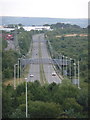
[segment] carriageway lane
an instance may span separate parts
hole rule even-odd
[[[48,82],[49,83],[55,82],[56,83],[61,83],[61,80],[57,74],[55,75],[57,76],[52,76],[52,73],[56,73],[53,65],[51,64],[43,64],[44,71],[46,78],[46,79]],[[51,59],[50,54],[49,56],[48,52],[45,40],[44,35],[43,33],[42,35],[40,35],[41,51],[42,53],[42,60],[44,58]]]
[[[34,82],[35,80],[39,80],[40,82],[40,69],[39,64],[30,64],[30,68],[28,76],[28,81]],[[33,41],[32,46],[33,44],[32,53],[32,57],[30,58],[37,59],[38,58],[39,60],[39,42],[35,41],[37,40],[38,37],[39,39],[39,35],[33,35],[32,38]],[[30,75],[34,75],[34,77],[30,77]]]
[[[44,37],[44,34],[39,34],[37,35],[33,35],[32,39],[33,41],[33,42],[32,57],[30,58],[35,59],[33,58],[38,59],[43,58],[41,59],[45,58],[50,59],[52,58],[49,56],[46,44]],[[53,71],[55,73],[56,73],[52,64],[44,64],[43,62],[43,68],[45,76],[46,79],[48,83],[56,82],[57,83],[61,83],[61,79],[59,78],[57,74],[55,75],[57,76],[52,76]],[[40,64],[30,64],[30,68],[28,76],[28,81],[34,82],[35,80],[39,80],[40,82]],[[30,74],[35,75],[32,77],[30,77]],[[41,55],[40,57],[40,53],[41,51]]]

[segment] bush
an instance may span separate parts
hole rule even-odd
[[[30,101],[29,104],[29,109],[28,107],[29,111],[28,111],[32,119],[33,118],[56,118],[58,115],[59,117],[59,115],[62,111],[62,109],[60,105],[55,103],[51,103],[39,101],[34,101],[36,102]]]

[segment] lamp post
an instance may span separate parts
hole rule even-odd
[[[62,67],[62,76],[63,74],[64,65],[64,61],[63,58],[64,60],[64,55],[61,55],[62,61],[61,65]]]
[[[20,62],[21,58],[18,58],[18,79],[20,80],[21,74],[21,60]],[[20,81],[18,81],[18,85],[19,83]]]
[[[60,69],[62,69],[61,65],[62,63],[62,57],[61,52],[59,56],[60,62]],[[59,72],[62,74],[62,71]]]
[[[17,64],[15,64],[14,67],[14,89],[16,89],[16,68]]]
[[[70,58],[70,80],[71,78],[71,64],[72,58]]]
[[[68,57],[66,55],[66,77],[67,75],[67,59]]]
[[[21,80],[21,69],[22,71],[21,66],[21,57],[20,60],[20,82]]]
[[[63,58],[63,76],[64,74],[64,55],[62,56]]]
[[[28,110],[27,101],[27,78],[25,78],[26,82],[26,119],[27,117],[27,111],[28,113],[27,108]]]
[[[14,90],[16,87],[16,76],[15,65],[14,66]]]
[[[79,60],[78,62],[78,87],[80,90],[80,81],[79,74],[80,70],[79,65]]]
[[[74,61],[74,75],[75,85],[76,83],[76,63]]]
[[[19,84],[19,57],[18,59],[18,86]]]

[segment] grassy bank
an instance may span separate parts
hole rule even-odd
[[[40,64],[40,80],[42,85],[46,83],[47,83],[44,71],[43,64]],[[41,45],[39,41],[39,58],[42,58],[41,49]]]

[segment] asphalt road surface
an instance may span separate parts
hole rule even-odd
[[[28,76],[28,81],[34,82],[35,80],[39,80],[40,82],[40,65],[38,64],[30,64],[30,68]],[[32,58],[34,59],[38,58],[39,60],[39,42],[35,40],[39,40],[39,35],[35,35],[32,37],[33,41],[32,46],[33,44],[32,53]],[[33,77],[30,77],[30,75],[33,75]]]
[[[36,58],[34,59],[38,58],[38,60],[42,58],[43,59],[44,58],[51,59],[51,57],[49,56],[47,48],[46,43],[44,36],[44,34],[40,34],[36,35],[33,35],[32,40],[33,38],[33,44],[32,55],[32,59]],[[47,82],[50,83],[54,82],[57,83],[61,83],[61,80],[57,74],[55,75],[57,76],[52,76],[52,73],[56,73],[54,69],[54,65],[50,64],[44,64],[43,62],[43,69],[45,77]],[[28,81],[34,82],[35,80],[39,80],[40,82],[40,73],[41,75],[40,70],[40,64],[30,64],[30,68],[28,76]],[[32,75],[34,76],[29,76]]]

